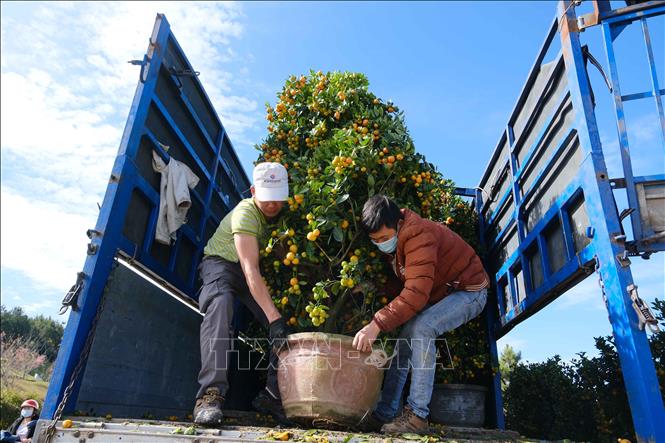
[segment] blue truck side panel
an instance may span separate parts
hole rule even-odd
[[[655,242],[645,241],[656,234],[653,230],[642,226],[641,215],[643,209],[639,205],[632,164],[623,102],[646,98],[653,98],[660,125],[660,135],[664,151],[665,151],[665,115],[663,109],[662,98],[665,94],[665,90],[660,89],[649,30],[648,29],[647,18],[665,13],[665,5],[646,10],[608,18],[602,22],[602,29],[607,59],[612,85],[613,100],[615,110],[620,151],[629,206],[634,209],[631,219],[631,226],[639,249],[645,251],[661,251],[665,249],[665,241],[661,240]],[[649,91],[623,96],[621,92],[617,62],[613,43],[626,26],[638,20],[642,30],[649,69],[651,87]]]
[[[83,270],[85,276],[77,310],[72,311],[64,335],[43,409],[42,418],[53,417],[90,337],[89,348],[92,344],[91,328],[117,256],[124,257],[184,297],[197,300],[197,266],[206,242],[222,218],[248,191],[250,184],[221,122],[195,73],[176,40],[165,17],[159,13],[156,19],[148,50],[141,66],[140,78],[96,226],[91,242],[97,251],[88,256]],[[154,236],[159,204],[159,175],[151,170],[152,150],[168,162],[172,158],[187,164],[199,177],[200,183],[191,193],[192,206],[189,213],[189,221],[179,229],[176,240],[171,246],[155,243]],[[75,406],[84,366],[82,361],[73,385],[67,392],[69,399],[63,410],[71,412]]]
[[[625,249],[624,245],[616,239],[622,232],[606,167],[595,119],[589,84],[586,75],[578,31],[575,33],[576,19],[574,10],[564,11],[562,2],[559,11],[563,16],[562,31],[563,51],[567,62],[573,100],[576,108],[583,111],[576,115],[581,140],[587,154],[582,170],[583,184],[588,204],[589,219],[596,232],[591,244],[600,263],[600,271],[606,290],[606,303],[621,364],[638,441],[665,441],[665,411],[646,334],[639,326],[639,321],[633,308],[628,288],[633,284],[630,267],[621,265],[617,258]]]
[[[653,2],[613,11],[605,1],[594,4],[602,25],[610,70],[625,182],[631,214],[634,241],[627,241],[619,218],[598,132],[591,88],[586,70],[586,52],[580,41],[580,32],[574,3],[561,0],[556,16],[478,188],[476,203],[480,218],[481,238],[488,251],[487,264],[494,281],[497,315],[488,322],[495,338],[501,336],[585,278],[597,267],[605,288],[607,308],[621,362],[638,441],[665,441],[665,414],[646,334],[640,329],[637,314],[633,309],[630,293],[633,283],[627,254],[647,254],[664,250],[662,239],[652,230],[644,229],[635,184],[662,182],[663,176],[633,177],[622,101],[654,97],[661,127],[665,128],[660,91],[646,19],[665,13],[663,2]],[[614,39],[632,22],[639,22],[642,27],[651,76],[651,91],[621,97],[613,45]],[[551,61],[543,63],[557,35],[561,44],[561,52]],[[502,423],[500,390],[495,380],[496,423]]]

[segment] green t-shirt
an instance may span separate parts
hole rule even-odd
[[[228,213],[224,218],[213,235],[209,240],[204,250],[204,255],[212,255],[219,256],[236,264],[239,260],[234,241],[234,234],[239,233],[255,236],[261,245],[265,234],[265,230],[267,223],[264,215],[255,204],[253,198],[243,199],[230,213]]]

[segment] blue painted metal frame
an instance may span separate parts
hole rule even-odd
[[[620,235],[622,231],[598,133],[589,82],[574,7],[569,0],[559,2],[557,15],[549,31],[478,187],[498,184],[505,168],[509,168],[509,187],[501,195],[495,196],[497,203],[490,215],[487,210],[493,201],[484,201],[480,192],[476,193],[476,206],[480,219],[481,239],[490,255],[497,254],[516,230],[517,247],[493,272],[496,301],[494,317],[488,319],[491,341],[504,335],[519,323],[534,314],[587,276],[595,260],[600,262],[600,272],[606,287],[608,312],[620,358],[638,441],[665,441],[665,413],[645,332],[640,330],[627,288],[633,283],[630,268],[617,260],[627,248]],[[535,82],[545,57],[558,32],[562,49],[554,61],[564,62],[567,91],[553,107],[530,147],[522,145],[526,130],[515,140],[513,126]],[[655,69],[646,18],[665,13],[665,5],[655,3],[613,11],[603,4],[599,9],[606,42],[610,49],[612,40],[633,21],[641,20],[652,78],[651,92],[622,96],[617,86],[614,91],[616,102],[645,97],[655,97],[659,117],[664,129],[660,88]],[[529,204],[540,195],[541,187],[562,155],[571,156],[571,148],[577,146],[580,163],[551,204],[527,232],[525,224],[525,201]],[[571,108],[574,113],[572,127],[564,131],[538,171],[532,171],[537,158],[543,154],[545,136],[558,117]],[[594,228],[594,236],[577,251],[571,220],[572,207],[578,205],[582,200],[590,226]],[[546,232],[556,225],[563,235],[559,270],[550,269],[550,260],[556,252],[548,248]],[[626,168],[626,185],[635,193],[634,184],[659,179],[663,176],[632,177],[632,169]],[[537,285],[532,279],[530,266],[541,266],[542,282]],[[501,411],[500,385],[494,379],[496,411]],[[610,52],[612,82],[618,84],[614,55]],[[540,253],[540,261],[529,262],[529,253],[536,250]],[[509,158],[498,158],[507,139]],[[528,188],[524,188],[525,176],[536,174]],[[522,163],[518,162],[516,149],[526,150]],[[630,167],[630,156],[626,143],[623,157]],[[503,412],[497,412],[497,423],[502,423]],[[498,220],[503,220],[501,232],[496,232]],[[547,81],[551,82],[557,72],[553,69]],[[535,112],[527,118],[529,122],[536,120]],[[505,210],[510,210],[511,217],[507,221]],[[471,192],[467,189],[460,189],[464,195]],[[536,109],[544,98],[540,96]],[[496,342],[491,351],[496,353]],[[517,281],[521,277],[524,287]]]
[[[491,301],[497,297],[496,285],[493,285],[492,290],[488,298],[488,302],[484,311],[484,316],[486,324],[490,358],[492,367],[499,368],[499,358],[495,335],[494,320],[498,315],[495,311],[498,304]],[[493,423],[488,424],[501,429],[505,429],[505,417],[503,409],[503,401],[501,393],[501,376],[498,369],[491,379],[491,383],[490,390],[492,410],[486,413],[493,418]],[[483,205],[483,198],[482,189],[478,187],[474,188],[464,188],[458,187],[454,189],[454,194],[466,197],[472,197],[478,218],[479,222],[479,232],[483,232],[485,227],[484,220],[481,212]],[[484,250],[486,246],[482,235],[481,238],[481,244]]]
[[[600,272],[606,287],[607,307],[615,341],[620,358],[634,425],[638,441],[665,441],[665,412],[651,353],[645,332],[639,329],[637,315],[633,309],[628,289],[633,283],[630,267],[621,266],[615,258],[624,252],[624,245],[615,239],[621,232],[621,223],[618,217],[597,128],[588,79],[585,68],[574,8],[567,8],[567,2],[562,1],[559,5],[559,13],[562,17],[561,31],[562,43],[573,101],[576,111],[576,126],[579,132],[580,144],[588,155],[583,162],[581,168],[583,184],[590,222],[596,233],[589,246],[600,262]],[[665,10],[653,11],[662,14]]]
[[[185,91],[178,86],[181,80],[172,74],[167,77],[179,91],[179,103],[186,111],[206,145],[196,147],[208,151],[214,162],[207,166],[169,111],[169,107],[160,100],[156,89],[160,71],[164,73],[170,44],[188,69],[192,68],[172,33],[164,15],[158,14],[141,71],[141,78],[136,91],[95,229],[102,234],[92,239],[98,252],[87,257],[83,270],[86,275],[79,302],[81,309],[71,312],[61,344],[41,416],[51,419],[69,382],[74,368],[79,360],[117,255],[123,254],[137,261],[142,267],[192,299],[196,299],[196,270],[205,242],[206,223],[217,225],[224,214],[213,213],[211,203],[213,198],[221,199],[223,211],[229,211],[232,198],[243,198],[250,185],[230,142],[223,125],[197,77],[193,78],[196,90],[204,104],[204,109],[196,111]],[[143,175],[135,161],[143,139],[166,161],[170,161],[170,156],[162,147],[157,137],[146,125],[150,108],[159,113],[176,141],[181,145],[203,175],[199,177],[208,184],[202,195],[196,190],[191,190],[191,197],[202,209],[201,219],[197,226],[184,225],[179,229],[176,241],[171,247],[167,265],[160,264],[151,254],[160,198],[158,193]],[[133,192],[138,192],[148,201],[151,208],[142,244],[135,244],[122,233]],[[185,278],[177,273],[176,264],[184,241],[191,243],[196,251]],[[200,117],[200,112],[207,112],[219,131],[214,140]],[[76,382],[65,411],[71,411],[75,406],[81,377]],[[221,182],[230,183],[233,196],[223,192],[216,182],[217,174],[221,174]],[[234,174],[222,154],[234,162],[239,173]]]
[[[641,252],[653,252],[665,250],[665,242],[653,242],[643,241],[656,234],[651,230],[643,230],[641,211],[638,201],[630,153],[630,149],[623,102],[638,99],[653,97],[655,103],[660,125],[660,132],[663,149],[665,152],[665,116],[661,97],[665,94],[665,90],[660,89],[647,21],[648,17],[665,14],[665,4],[648,9],[602,19],[602,27],[605,47],[613,92],[615,115],[622,163],[629,207],[635,210],[630,216],[632,228],[637,250]],[[641,24],[651,81],[651,91],[622,96],[621,91],[616,57],[614,49],[614,41],[626,26],[639,20]]]

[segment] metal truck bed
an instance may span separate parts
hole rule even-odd
[[[179,442],[245,442],[290,441],[321,443],[341,443],[378,442],[406,443],[415,441],[426,442],[503,442],[528,441],[515,432],[490,429],[432,426],[430,436],[417,436],[413,434],[404,434],[389,436],[373,433],[358,433],[317,429],[276,428],[270,419],[253,413],[240,411],[225,411],[227,425],[217,429],[192,427],[192,423],[186,422],[88,417],[75,416],[65,417],[73,422],[70,428],[63,428],[64,419],[58,422],[52,442],[139,442],[143,443],[164,442],[172,443]],[[288,432],[288,440],[278,439],[279,433]]]

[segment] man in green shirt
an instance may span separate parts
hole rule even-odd
[[[266,162],[255,166],[253,173],[252,197],[241,201],[231,212],[226,215],[204,249],[204,256],[199,268],[202,286],[199,298],[199,310],[204,316],[200,329],[201,369],[198,378],[200,386],[193,415],[195,424],[210,426],[220,425],[223,418],[221,407],[228,388],[228,352],[231,348],[233,307],[234,298],[238,298],[268,330],[274,348],[285,341],[287,332],[285,322],[272,300],[259,268],[259,252],[265,240],[265,229],[269,220],[278,216],[288,196],[288,175],[284,165]],[[271,349],[270,362],[266,387],[252,403],[259,412],[272,414],[278,420],[285,420],[277,383],[276,370],[276,353]]]

